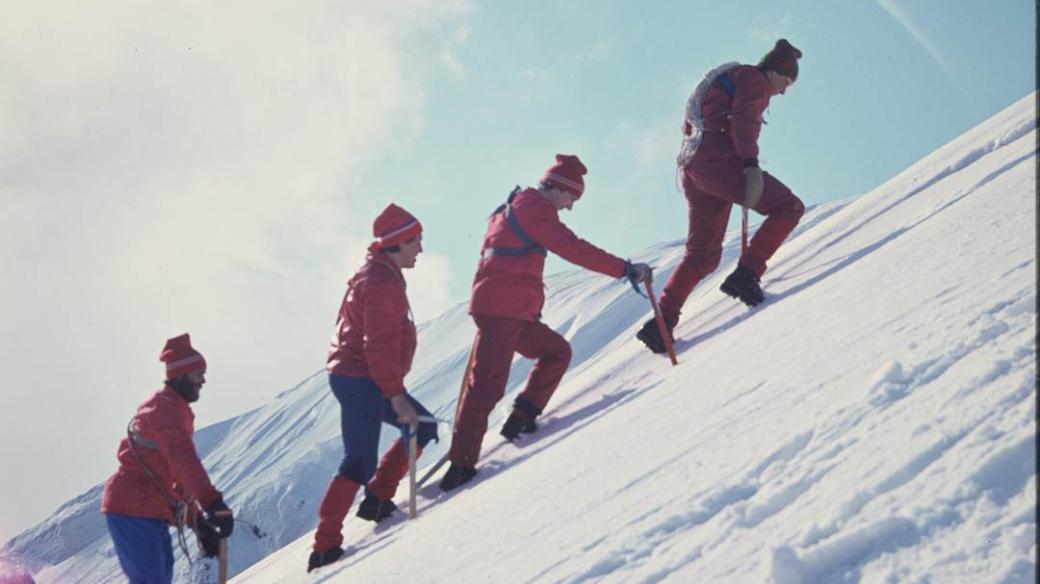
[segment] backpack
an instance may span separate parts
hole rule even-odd
[[[683,130],[684,137],[677,161],[678,168],[683,168],[691,161],[699,146],[703,135],[703,120],[701,116],[701,108],[704,97],[713,83],[721,77],[723,86],[729,95],[733,96],[735,89],[732,81],[726,73],[741,64],[737,62],[728,62],[709,70],[691,93],[686,103]]]

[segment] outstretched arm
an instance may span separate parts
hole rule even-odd
[[[626,275],[626,261],[613,255],[580,238],[561,222],[556,210],[548,207],[544,207],[534,212],[541,216],[533,215],[529,220],[524,222],[524,227],[534,241],[571,263],[613,277],[620,278]]]

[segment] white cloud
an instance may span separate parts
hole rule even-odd
[[[149,3],[115,1],[19,6],[5,12],[0,30],[0,256],[3,335],[0,344],[9,398],[0,420],[10,440],[0,446],[0,469],[53,451],[53,463],[22,489],[32,503],[11,492],[0,512],[16,525],[0,525],[0,537],[110,472],[115,443],[134,407],[162,378],[157,355],[165,338],[188,330],[210,363],[208,392],[197,409],[203,422],[241,409],[320,368],[345,281],[362,260],[372,218],[386,203],[360,192],[362,173],[385,153],[403,151],[422,129],[423,72],[433,68],[435,53],[408,46],[438,38],[440,52],[452,52],[469,9],[466,2],[207,2]],[[409,282],[423,291],[422,316],[433,317],[448,304],[446,259],[422,256],[437,271],[416,270]],[[47,480],[60,467],[65,484]]]
[[[454,277],[454,272],[447,256],[440,254],[425,252],[419,256],[415,269],[406,272],[405,277],[408,283],[409,299],[417,324],[435,318],[441,314],[445,309],[460,299],[451,297],[449,290],[450,283]]]
[[[877,4],[911,35],[916,42],[923,48],[936,63],[948,78],[962,93],[967,94],[965,87],[959,82],[957,77],[952,71],[928,36],[894,0],[876,0]]]
[[[465,43],[469,36],[471,30],[466,26],[461,26],[456,29],[442,45],[440,60],[457,79],[461,80],[465,80],[467,76],[466,71],[461,58],[458,52],[459,47]]]

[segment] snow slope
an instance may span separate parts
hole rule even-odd
[[[617,282],[580,270],[550,277],[546,321],[573,342],[574,362],[545,416],[541,430],[520,446],[504,444],[496,433],[510,398],[494,414],[477,480],[446,496],[431,484],[420,493],[420,519],[379,525],[350,518],[345,529],[348,557],[309,576],[303,573],[320,498],[340,456],[337,410],[321,371],[263,407],[200,432],[207,468],[245,522],[230,543],[235,582],[658,582],[1032,582],[1036,572],[1036,96],[1032,94],[864,196],[812,208],[770,265],[766,304],[750,311],[717,291],[740,251],[737,236],[728,237],[722,266],[692,294],[677,332],[678,368],[646,352],[632,336],[648,314],[648,303]],[[33,568],[39,582],[116,581],[117,567],[97,508],[98,488],[66,504],[50,519],[6,544],[4,554]],[[415,370],[408,379],[412,392],[442,417],[450,418],[474,328],[461,305],[422,327]],[[658,266],[657,291],[682,254],[681,241],[657,246],[640,258]],[[509,393],[516,392],[530,363],[515,361]],[[431,463],[444,452],[448,439],[429,450],[420,463]],[[196,564],[196,580],[211,577],[206,564]]]

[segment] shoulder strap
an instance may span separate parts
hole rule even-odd
[[[721,74],[718,79],[720,83],[729,96],[732,97],[735,95],[735,85],[733,81],[728,74],[728,71]]]
[[[547,256],[547,250],[535,242],[524,229],[515,216],[512,209],[512,200],[522,191],[518,185],[511,193],[504,204],[499,206],[493,214],[503,213],[507,223],[518,238],[523,243],[523,247],[488,247],[483,254],[487,257],[494,256],[518,256],[534,252],[543,256]]]
[[[190,558],[183,540],[183,530],[188,504],[174,493],[171,492],[168,486],[163,484],[137,451],[135,445],[148,449],[159,450],[159,444],[141,435],[137,429],[137,419],[135,415],[129,422],[127,428],[127,443],[131,455],[149,478],[160,495],[170,508],[174,516],[182,549],[186,556]]]

